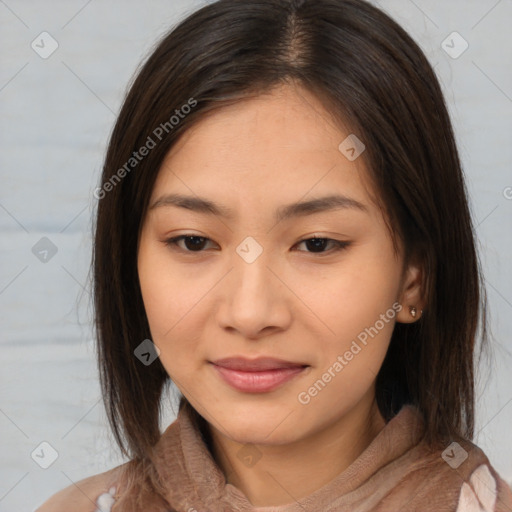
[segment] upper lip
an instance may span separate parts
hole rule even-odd
[[[253,359],[249,359],[244,357],[229,357],[213,361],[213,364],[226,368],[234,370],[249,371],[260,371],[277,369],[298,367],[309,366],[307,364],[286,361],[281,359],[268,357],[261,357]]]

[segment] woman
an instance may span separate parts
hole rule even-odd
[[[94,251],[94,279],[100,377],[107,412],[117,443],[130,462],[61,491],[38,510],[187,511],[452,511],[512,511],[512,493],[481,450],[471,442],[474,431],[474,375],[478,320],[482,317],[482,348],[487,340],[484,291],[462,171],[449,117],[437,78],[419,47],[392,19],[363,0],[221,0],[196,11],[164,37],[140,70],[128,93],[111,137],[100,186],[95,192],[98,204]],[[162,395],[171,380],[181,392],[178,419],[161,434],[159,423]]]

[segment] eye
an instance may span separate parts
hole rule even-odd
[[[315,237],[302,240],[297,245],[303,244],[305,243],[309,250],[299,252],[311,252],[315,254],[324,254],[342,250],[346,248],[351,244],[348,242],[340,241],[328,238],[321,238]],[[205,237],[194,235],[182,235],[165,240],[165,245],[175,247],[185,252],[193,253],[194,252],[202,252],[207,241],[212,241]],[[331,244],[331,250],[325,250],[326,245],[328,245]],[[178,243],[184,241],[184,247]]]
[[[298,243],[298,245],[305,243],[308,248],[312,248],[313,250],[307,252],[312,252],[318,254],[322,254],[329,253],[342,250],[346,248],[350,245],[350,242],[345,242],[327,238],[319,238],[315,237],[313,238],[305,239]],[[327,251],[323,250],[330,242],[332,249]]]
[[[201,252],[205,244],[205,241],[209,240],[208,238],[195,235],[181,235],[176,237],[165,240],[165,244],[168,246],[173,246],[181,249],[186,252]],[[179,242],[183,240],[185,243],[185,248],[179,245]]]

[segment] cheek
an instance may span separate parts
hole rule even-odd
[[[360,251],[357,258],[348,258],[339,267],[324,270],[324,275],[317,275],[310,273],[297,295],[301,295],[311,311],[319,320],[324,335],[330,333],[335,340],[346,340],[354,338],[364,329],[373,325],[390,309],[395,301],[397,292],[397,285],[399,277],[393,264],[384,257],[376,258],[372,255],[372,251]],[[390,337],[392,330],[392,325],[388,322],[383,328],[379,323],[380,328]],[[393,309],[388,316],[394,317]]]
[[[387,351],[396,320],[395,304],[399,274],[399,269],[394,260],[393,254],[374,244],[370,244],[358,248],[358,257],[347,257],[345,261],[335,269],[331,267],[325,276],[309,276],[308,281],[309,285],[303,289],[305,301],[322,321],[317,323],[321,332],[322,348],[318,371],[321,381],[327,383],[325,398],[331,394],[334,400],[336,393],[347,393],[346,398],[356,397],[365,392],[378,373]]]
[[[145,309],[153,336],[158,339],[170,334],[174,331],[174,327],[190,310],[197,299],[193,289],[186,286],[187,279],[175,266],[169,265],[169,259],[162,247],[160,242],[152,239],[148,241],[149,235],[142,234],[138,257],[138,275]]]
[[[186,277],[181,274],[168,265],[160,248],[145,243],[142,238],[138,259],[138,269],[140,286],[145,309],[151,333],[151,338],[160,351],[160,360],[169,374],[174,373],[177,368],[181,368],[186,372],[190,359],[190,354],[194,352],[196,338],[190,330],[190,324],[198,325],[197,321],[193,322],[193,309],[202,296],[199,289],[185,286]]]

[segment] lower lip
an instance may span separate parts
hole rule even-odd
[[[302,367],[284,368],[272,370],[260,371],[248,371],[234,370],[212,364],[223,379],[231,386],[239,391],[253,393],[268,392],[273,390],[304,371],[308,367]]]

